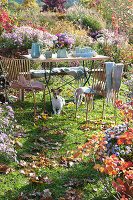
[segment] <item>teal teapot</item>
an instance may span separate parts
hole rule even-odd
[[[40,45],[37,43],[32,43],[31,52],[31,56],[32,58],[36,58],[40,57]]]

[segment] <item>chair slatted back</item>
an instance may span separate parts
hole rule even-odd
[[[26,79],[30,81],[30,61],[26,59],[13,59],[2,57],[1,58],[1,67],[4,74],[5,77],[6,75],[6,80],[9,82],[16,80],[18,80],[20,75],[24,76]]]
[[[105,95],[106,91],[106,68],[104,63],[104,65],[101,63],[97,63],[96,65],[95,63],[92,73],[92,89],[96,90],[96,94],[97,93],[101,95]]]

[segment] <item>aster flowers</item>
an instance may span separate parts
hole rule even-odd
[[[17,160],[17,153],[12,142],[12,139],[15,133],[16,128],[15,126],[16,120],[14,118],[14,112],[11,106],[10,107],[7,103],[4,105],[0,105],[0,153],[1,157],[4,157],[4,159],[10,159],[8,158],[15,160],[15,162],[19,162]]]
[[[133,154],[133,147],[132,143],[133,137],[133,129],[128,129],[126,125],[122,125],[112,128],[109,129],[105,131],[106,136],[105,136],[107,143],[108,141],[107,148],[107,155],[109,156],[113,154],[117,156],[118,158],[122,158],[127,161],[132,160]]]
[[[74,40],[70,35],[69,37],[66,33],[63,33],[55,35],[57,36],[57,40],[54,42],[55,46],[55,48],[60,49],[67,48],[65,49],[70,50],[71,49],[74,42]]]
[[[13,48],[20,49],[26,49],[31,48],[33,42],[38,42],[44,45],[45,46],[49,41],[53,41],[55,38],[55,36],[51,34],[46,31],[44,32],[41,30],[35,29],[31,27],[27,26],[23,26],[21,27],[15,27],[12,33],[4,33],[2,36],[2,41],[0,45],[0,48],[4,48],[15,49]]]

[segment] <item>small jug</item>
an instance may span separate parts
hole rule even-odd
[[[47,51],[49,50],[45,51],[45,55],[46,59],[52,58],[52,51]]]
[[[37,43],[32,43],[31,54],[32,59],[33,58],[37,58],[40,57],[40,45]]]

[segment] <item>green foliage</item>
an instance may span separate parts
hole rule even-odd
[[[23,6],[28,9],[29,8],[38,7],[38,3],[37,5],[36,0],[23,0]]]
[[[8,4],[8,9],[13,12],[17,12],[20,11],[21,7],[20,4],[16,3],[18,2],[13,1],[9,1]]]
[[[114,1],[106,0],[101,0],[103,1],[95,0],[89,0],[83,1],[85,0],[80,0],[80,4],[85,7],[88,8],[92,7],[98,12],[99,10],[101,14],[106,21],[108,29],[109,28],[113,28],[115,29],[114,25],[112,23],[112,16],[116,18],[116,20],[119,32],[121,32],[119,31],[125,32],[132,35],[132,1],[130,0],[112,0]]]
[[[93,16],[88,16],[82,15],[81,18],[81,22],[83,27],[89,27],[90,31],[92,32],[97,31],[103,29],[103,27],[101,23],[97,20],[98,19]]]
[[[39,25],[42,26],[46,26],[46,28],[50,29],[50,27],[54,27],[55,24],[58,19],[57,18],[55,14],[56,13],[49,12],[46,12],[42,13],[38,13],[37,17],[36,15],[36,20]]]
[[[103,29],[105,26],[105,24],[103,20],[100,16],[99,13],[92,10],[87,9],[82,7],[83,6],[79,6],[75,5],[75,6],[69,8],[66,12],[66,16],[69,21],[73,21],[73,22],[78,24],[83,28],[87,29],[92,32],[96,31],[97,29],[97,31]]]

